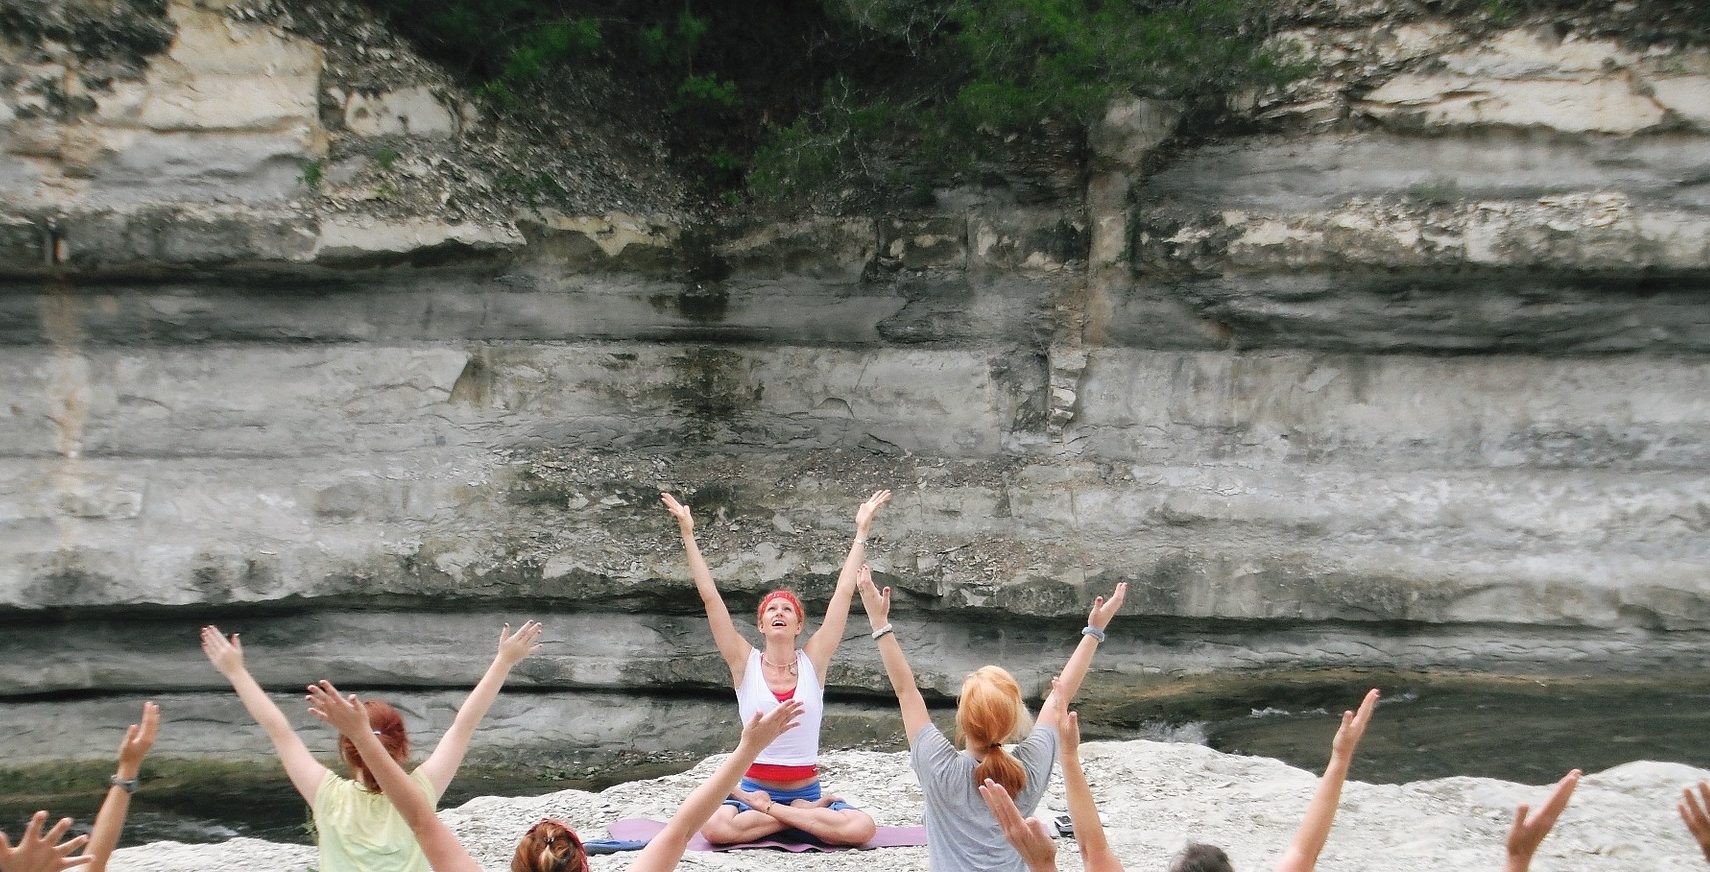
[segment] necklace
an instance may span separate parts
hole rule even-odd
[[[794,662],[788,663],[774,663],[768,660],[762,651],[761,658],[763,665],[776,669],[787,669],[788,674],[794,675],[797,671],[797,667]]]

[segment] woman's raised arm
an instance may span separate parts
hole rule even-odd
[[[351,741],[381,789],[411,829],[431,867],[437,872],[483,872],[445,824],[438,819],[428,798],[390,755],[370,728],[367,710],[355,694],[343,695],[330,682],[323,680],[307,688],[310,713],[326,722]]]
[[[1526,803],[1517,807],[1515,820],[1506,842],[1506,872],[1526,872],[1537,849],[1566,807],[1582,775],[1580,769],[1570,771],[1558,782],[1544,806],[1533,812]]]
[[[661,492],[661,501],[667,510],[677,521],[693,581],[702,600],[715,644],[730,670],[733,686],[740,684],[752,646],[738,631],[733,622],[695,539],[692,514],[688,506],[677,501],[670,493]]]
[[[904,726],[905,736],[912,747],[919,732],[930,723],[927,707],[888,617],[891,603],[891,588],[887,586],[881,591],[875,588],[869,566],[861,565],[858,575],[857,584],[888,678],[897,697]]]
[[[233,687],[250,716],[263,728],[274,746],[290,781],[305,801],[312,806],[319,785],[329,770],[317,761],[294,731],[283,713],[247,671],[239,635],[224,636],[218,628],[210,625],[201,630],[202,647],[209,660]]]
[[[1061,714],[1077,694],[1110,622],[1120,609],[1126,597],[1127,582],[1117,584],[1109,599],[1102,596],[1095,597],[1082,638],[1054,682],[1053,688],[1042,708],[1037,724],[1057,728]],[[1053,705],[1053,698],[1062,694],[1061,705]]]
[[[159,721],[159,708],[154,702],[146,702],[139,723],[130,725],[118,749],[116,771],[108,791],[95,817],[85,855],[90,859],[88,872],[104,872],[118,842],[128,810],[131,793],[136,787],[141,765],[156,738]]]
[[[1065,715],[1060,711],[1058,716],[1059,750],[1068,808],[1074,830],[1074,836],[1081,849],[1084,869],[1088,872],[1124,872],[1124,868],[1110,847],[1087,779],[1079,757],[1080,736],[1077,713],[1070,712]],[[1066,707],[1066,696],[1062,704]]]
[[[1277,872],[1312,872],[1327,841],[1339,803],[1340,793],[1347,777],[1355,751],[1372,717],[1379,698],[1379,690],[1374,688],[1366,694],[1357,712],[1344,711],[1341,723],[1333,740],[1331,757],[1308,809],[1291,843],[1276,867]]]
[[[891,494],[890,490],[880,490],[871,495],[857,510],[855,536],[842,567],[832,596],[820,627],[803,647],[823,684],[830,661],[842,641],[859,571],[865,560],[865,549],[872,521],[879,509],[889,502]]]
[[[459,768],[475,729],[485,716],[515,664],[539,650],[538,640],[544,628],[539,622],[527,621],[513,634],[508,623],[504,625],[499,635],[497,654],[485,673],[458,711],[453,723],[441,739],[430,756],[420,767],[434,787],[436,795],[442,795]]]
[[[745,725],[738,745],[708,780],[691,792],[662,830],[650,840],[630,868],[631,872],[668,872],[676,867],[684,853],[691,837],[701,829],[737,785],[742,774],[768,745],[785,731],[795,726],[804,706],[797,700],[788,700],[764,715],[757,714]]]

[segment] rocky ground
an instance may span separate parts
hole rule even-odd
[[[1082,753],[1114,847],[1129,870],[1160,868],[1188,838],[1223,845],[1238,869],[1261,869],[1275,861],[1310,798],[1316,775],[1267,758],[1226,755],[1197,745],[1137,741],[1087,743]],[[1515,804],[1542,802],[1546,788],[1485,779],[1457,777],[1399,785],[1348,784],[1336,825],[1318,868],[1327,872],[1370,869],[1379,857],[1389,872],[1498,868]],[[1670,763],[1636,762],[1589,775],[1534,861],[1534,870],[1651,871],[1701,869],[1700,857],[1672,809],[1678,789],[1710,772]],[[686,774],[616,786],[598,794],[572,790],[526,798],[483,797],[442,814],[487,869],[504,869],[516,836],[540,816],[553,815],[579,825],[586,837],[603,837],[602,824],[627,816],[664,817],[717,761],[713,757]],[[314,848],[239,838],[220,845],[151,844],[118,852],[114,868],[128,872],[171,872],[221,868],[276,872],[299,872],[314,863]],[[828,782],[870,810],[882,825],[919,823],[922,797],[903,754],[843,750],[826,756]],[[789,856],[772,850],[688,855],[683,868],[861,870],[875,866],[907,872],[927,869],[925,848]],[[634,854],[594,858],[592,869],[607,872],[628,869]],[[1080,868],[1072,841],[1060,843],[1059,869]],[[1054,782],[1046,803],[1053,810],[1065,809],[1060,782]]]

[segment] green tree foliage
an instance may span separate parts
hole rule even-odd
[[[424,6],[407,0],[369,0],[433,55],[471,74],[502,107],[521,108],[567,67],[596,66],[650,87],[671,130],[673,151],[697,167],[714,190],[745,186],[754,196],[775,200],[827,184],[888,185],[922,171],[940,174],[962,171],[1004,135],[1048,124],[1072,128],[1090,123],[1117,95],[1147,95],[1215,105],[1228,92],[1272,86],[1301,71],[1267,47],[1267,5],[1224,0],[751,0],[738,4],[693,4],[684,0],[448,0]]]

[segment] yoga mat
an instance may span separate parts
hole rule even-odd
[[[776,848],[792,852],[818,851],[825,852],[853,850],[842,846],[831,846],[815,841],[805,841],[794,838],[769,838],[747,842],[714,846],[698,833],[689,840],[688,849],[698,851],[722,851],[757,848]],[[863,850],[887,847],[923,846],[927,843],[924,826],[893,827],[879,826],[873,838],[856,849]],[[663,822],[645,818],[630,818],[614,822],[607,827],[612,840],[646,840],[660,832],[666,826]]]

